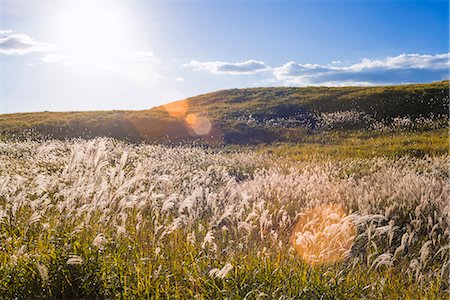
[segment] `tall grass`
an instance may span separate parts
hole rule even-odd
[[[256,299],[279,299],[425,298],[436,299],[449,296],[449,221],[448,156],[418,158],[408,157],[393,159],[384,158],[302,161],[296,162],[250,151],[225,153],[193,147],[170,147],[150,145],[130,145],[110,139],[0,143],[0,298],[91,298]],[[322,264],[310,264],[297,253],[290,241],[295,225],[307,211],[328,204],[338,205],[356,229],[351,248],[343,260]]]

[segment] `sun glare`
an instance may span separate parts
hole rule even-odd
[[[186,115],[188,108],[188,101],[176,101],[178,102],[174,102],[164,105],[163,107],[171,117],[178,118],[182,118]]]
[[[65,6],[56,12],[52,28],[59,47],[66,53],[68,53],[78,59],[90,62],[106,59],[119,53],[127,51],[134,41],[136,32],[133,27],[132,19],[128,11],[125,7],[116,5],[113,3],[102,3],[104,4],[82,2],[75,5]]]
[[[344,260],[350,253],[356,233],[356,228],[341,206],[336,204],[326,204],[306,210],[298,221],[294,229],[291,239],[293,246],[301,256],[303,260],[310,264],[317,265],[328,264]]]

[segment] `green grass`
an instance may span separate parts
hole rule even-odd
[[[290,299],[417,299],[418,295],[424,299],[438,299],[442,296],[441,283],[435,282],[423,289],[410,279],[392,269],[386,269],[368,272],[364,267],[347,270],[340,264],[333,266],[311,266],[304,263],[294,254],[278,249],[268,249],[266,254],[258,255],[251,249],[242,250],[241,255],[234,254],[232,262],[224,255],[211,259],[201,247],[186,242],[186,235],[182,230],[172,233],[166,241],[166,247],[157,255],[152,244],[154,227],[143,228],[139,235],[130,225],[127,236],[121,239],[111,238],[117,242],[108,244],[101,251],[91,245],[95,235],[90,229],[76,230],[76,234],[71,234],[76,228],[62,227],[37,241],[34,237],[40,229],[36,227],[26,232],[21,228],[9,228],[2,224],[2,232],[7,232],[15,236],[14,247],[27,246],[27,256],[19,257],[14,264],[10,264],[11,254],[6,248],[0,252],[0,299],[28,299],[32,298],[81,299],[191,299],[200,294],[202,299],[276,299],[283,297]],[[215,267],[221,267],[220,261],[229,261],[235,267],[225,279],[215,279],[208,275],[208,270]],[[73,252],[85,259],[83,265],[69,265],[65,262]],[[49,281],[44,281],[39,273],[38,264],[47,265]],[[107,234],[112,236],[116,234],[114,230],[109,230]]]
[[[444,129],[431,131],[419,132],[375,133],[377,134],[363,132],[350,132],[346,133],[338,132],[334,132],[322,134],[305,138],[303,142],[291,144],[287,143],[280,143],[269,145],[250,147],[253,149],[257,149],[262,152],[269,153],[297,160],[306,160],[323,157],[326,158],[341,159],[357,157],[364,158],[381,156],[394,157],[398,157],[407,155],[420,157],[426,155],[443,155],[449,153],[449,143],[448,130]]]
[[[378,269],[370,269],[371,263],[363,261],[351,268],[348,261],[322,266],[307,265],[295,252],[290,250],[289,238],[293,226],[271,228],[279,234],[281,245],[271,241],[269,235],[261,239],[258,221],[251,236],[247,239],[232,220],[228,231],[216,228],[215,239],[218,251],[202,246],[202,240],[215,222],[212,216],[219,217],[223,212],[203,211],[196,220],[167,234],[162,234],[172,223],[177,214],[161,214],[157,198],[158,194],[186,193],[183,197],[195,192],[195,187],[227,199],[232,192],[239,192],[238,188],[217,190],[217,186],[227,185],[230,178],[223,174],[228,172],[238,180],[237,172],[253,176],[263,174],[266,167],[294,167],[288,159],[280,165],[265,156],[252,155],[250,160],[238,160],[246,154],[222,153],[222,160],[215,161],[215,152],[192,151],[184,154],[179,150],[166,147],[151,159],[155,149],[145,151],[135,146],[109,141],[108,152],[102,149],[102,143],[89,141],[65,142],[4,144],[0,157],[5,167],[0,166],[0,183],[11,181],[10,185],[0,185],[0,211],[6,213],[0,223],[0,299],[245,299],[378,299],[443,299],[448,291],[448,281],[444,278],[436,277],[421,283],[416,278],[401,271],[402,263],[409,264],[410,258],[400,259],[394,267],[384,266]],[[324,160],[316,163],[312,171],[320,170],[321,166],[335,164],[338,168],[333,176],[358,180],[377,171],[376,160],[350,160],[345,164],[338,164],[336,160],[356,156],[349,143],[356,139],[373,139],[381,144],[393,139],[387,136],[375,137],[360,133],[351,133],[345,143],[334,133],[328,136],[308,137],[322,142],[315,148],[308,145],[304,154],[302,146],[278,145],[259,149],[298,160],[310,159],[321,150]],[[300,203],[302,195],[297,195],[290,203],[271,186],[273,190],[264,200],[265,209],[272,209],[274,221],[279,217],[282,209],[293,216],[304,208]],[[409,226],[411,217],[418,210],[411,204],[393,220],[400,226]],[[209,276],[210,269],[223,267],[224,263],[230,263],[235,267],[224,279]],[[428,230],[424,221],[422,231],[405,255],[416,255],[421,244],[418,240],[428,238]],[[140,197],[145,206],[121,208],[121,201],[129,195]],[[424,145],[431,139],[444,139],[444,130],[416,136]],[[109,200],[104,210],[82,209],[102,197]],[[387,239],[383,236],[374,240],[379,248],[370,250],[372,254],[384,254]],[[172,187],[159,179],[160,175],[180,177]],[[93,242],[98,233],[104,234],[106,241],[103,247],[98,248]],[[77,265],[66,264],[71,255],[79,255],[84,263]],[[328,138],[333,139],[335,153],[322,150]],[[431,170],[418,170],[440,179],[440,169],[435,167]],[[438,269],[442,263],[438,258],[426,267],[432,270]],[[123,152],[129,154],[128,161],[122,163]],[[196,242],[189,242],[188,234],[194,234]],[[395,155],[401,155],[401,147],[396,145]],[[124,226],[124,234],[120,234],[117,225]],[[373,145],[367,144],[366,152],[357,152],[365,155]],[[386,209],[380,199],[380,214]],[[298,171],[302,171],[302,162],[297,162]],[[427,168],[425,160],[417,168]],[[441,172],[446,179],[449,172],[445,169]],[[162,157],[166,152],[175,152],[166,158]],[[159,224],[165,225],[163,230],[157,228]],[[32,218],[37,211],[41,217]],[[415,201],[411,197],[402,201]],[[393,243],[399,243],[397,235]],[[231,156],[237,161],[230,163]],[[358,244],[354,250],[360,251]]]

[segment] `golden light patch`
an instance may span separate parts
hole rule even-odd
[[[188,114],[185,119],[186,122],[189,126],[193,126],[198,120],[198,118],[196,114]]]
[[[325,204],[305,211],[302,217],[298,220],[291,237],[291,241],[294,248],[307,263],[315,265],[327,264],[341,261],[348,257],[355,237],[357,232],[355,227],[341,206],[334,204]]]
[[[187,101],[180,101],[172,103],[163,106],[163,107],[168,113],[171,117],[177,118],[181,118],[185,117],[186,114],[189,106]]]
[[[206,135],[210,133],[212,128],[212,124],[210,120],[205,116],[200,115],[191,113],[186,116],[185,121],[186,125],[195,133],[195,135],[201,136]]]

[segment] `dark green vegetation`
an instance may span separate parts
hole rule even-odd
[[[61,139],[78,137],[87,138],[106,136],[132,142],[151,142],[176,143],[197,140],[217,144],[253,144],[283,142],[292,143],[333,144],[329,139],[329,131],[338,132],[332,136],[343,136],[358,130],[373,131],[383,127],[383,131],[397,131],[397,127],[390,126],[395,122],[395,118],[410,118],[415,125],[407,128],[411,132],[427,131],[438,128],[446,128],[448,123],[449,99],[449,81],[427,84],[379,87],[342,87],[338,88],[318,87],[297,88],[287,87],[239,89],[225,90],[189,98],[169,105],[141,111],[57,112],[26,113],[2,115],[0,119],[0,135],[18,138],[54,138]],[[188,114],[205,117],[210,121],[211,129],[207,134],[196,135],[185,119]],[[378,133],[366,137],[373,139],[382,138],[388,135]],[[414,122],[419,118],[431,118],[431,122],[426,123]],[[348,116],[333,116],[336,113],[349,112]],[[438,133],[442,138],[442,130]],[[441,147],[438,152],[445,151]]]

